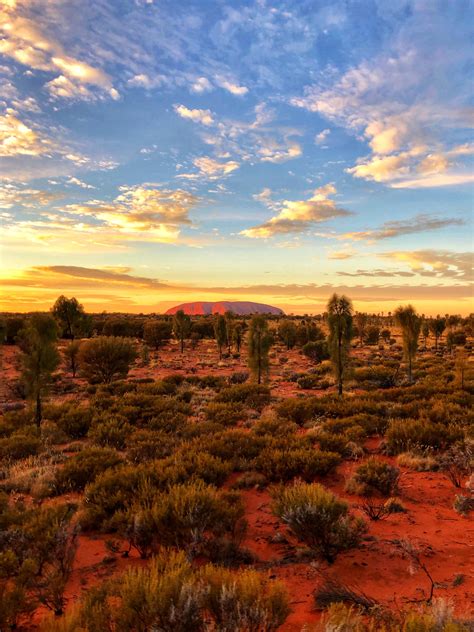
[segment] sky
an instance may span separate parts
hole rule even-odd
[[[474,2],[462,0],[248,0],[0,0],[0,311],[48,310],[58,295],[76,296],[88,311],[160,312],[178,303],[197,300],[251,300],[272,304],[294,314],[322,312],[332,291],[352,297],[356,310],[384,314],[409,301],[426,315],[473,312],[472,285],[473,136],[473,44]]]

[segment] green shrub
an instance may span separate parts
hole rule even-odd
[[[323,476],[329,473],[340,461],[339,455],[331,452],[323,452],[311,448],[307,449],[295,449],[293,450],[277,449],[273,447],[268,447],[263,450],[255,461],[255,469],[263,474],[269,481],[276,482],[286,482],[296,477],[302,478],[303,480],[312,481],[317,476]]]
[[[297,482],[290,486],[277,488],[273,493],[274,500],[273,511],[286,524],[296,537],[303,541],[316,553],[332,564],[339,552],[355,547],[359,544],[361,536],[366,528],[365,523],[360,519],[352,517],[349,513],[347,503],[339,499],[331,492],[318,484]]]
[[[424,450],[428,449],[441,450],[446,448],[458,440],[462,439],[463,433],[459,427],[447,427],[441,424],[432,423],[426,420],[408,419],[406,420],[396,420],[391,422],[386,434],[387,449],[392,454],[398,454],[402,452],[413,450]]]
[[[240,384],[222,389],[218,394],[215,401],[217,402],[230,403],[240,403],[250,408],[260,410],[270,403],[271,400],[270,391],[268,387],[264,385],[252,384]]]
[[[79,439],[85,437],[91,424],[92,416],[91,410],[83,406],[79,406],[72,404],[67,404],[58,408],[55,412],[52,407],[47,409],[47,419],[55,421],[58,427],[69,437],[73,439]]]
[[[32,435],[29,435],[18,432],[7,438],[0,439],[0,460],[11,461],[22,459],[38,454],[41,449],[41,442],[39,438]]]
[[[126,444],[127,458],[132,462],[138,464],[147,461],[164,458],[172,454],[177,444],[177,440],[175,436],[166,433],[162,431],[144,430],[137,430],[127,437]]]
[[[252,426],[252,432],[258,436],[285,437],[295,435],[299,427],[293,422],[281,419],[274,415],[265,415]]]
[[[63,493],[71,491],[79,491],[83,490],[85,486],[96,478],[101,473],[122,463],[122,460],[115,450],[99,448],[87,448],[68,458],[61,468],[56,471],[56,488],[59,493]]]
[[[347,484],[347,490],[353,493],[370,496],[377,492],[383,496],[393,496],[397,491],[398,482],[400,475],[399,469],[389,464],[374,457],[371,457],[364,463],[357,467],[353,475]]]
[[[113,381],[124,377],[128,374],[131,365],[136,358],[137,354],[135,347],[131,341],[125,338],[110,336],[101,336],[82,342],[78,358],[82,374],[87,378],[90,383],[109,383]]]
[[[233,403],[215,402],[211,402],[204,408],[204,412],[208,420],[226,426],[235,426],[240,421],[245,418],[245,414],[241,405]]]
[[[215,623],[215,628],[221,632],[270,632],[278,629],[285,621],[290,611],[287,591],[282,583],[265,580],[256,570],[243,570],[236,573],[222,568],[218,568],[208,565],[202,569],[201,576],[206,587],[205,596],[205,604]]]
[[[219,435],[202,438],[195,442],[196,449],[204,450],[210,454],[223,460],[237,469],[241,468],[257,457],[261,450],[267,445],[268,441],[267,437],[256,436],[252,433],[239,429],[233,429],[220,433]]]
[[[95,417],[92,425],[89,430],[88,435],[89,439],[95,444],[104,447],[112,447],[120,450],[125,447],[126,440],[132,431],[132,426],[127,422],[125,418],[115,415],[105,415],[101,417]]]

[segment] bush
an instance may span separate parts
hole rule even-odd
[[[130,435],[126,440],[127,458],[132,462],[138,464],[147,461],[164,458],[170,455],[173,451],[177,444],[177,438],[162,431],[144,430],[137,430]]]
[[[338,553],[357,546],[366,528],[364,521],[353,517],[349,514],[347,504],[321,485],[298,482],[289,487],[281,487],[273,491],[274,500],[273,507],[274,513],[288,526],[295,536],[304,542],[316,553],[330,563],[334,561]]]
[[[56,488],[59,493],[83,490],[86,485],[92,481],[100,474],[106,470],[122,463],[121,457],[117,454],[115,450],[98,448],[87,448],[67,459],[63,466],[56,473]]]
[[[303,354],[314,363],[320,363],[325,360],[329,359],[329,353],[327,341],[319,340],[320,341],[308,342],[303,346],[302,351]]]
[[[259,472],[263,473],[267,480],[274,482],[286,482],[296,477],[302,478],[303,480],[312,481],[317,476],[323,476],[329,473],[340,461],[339,455],[331,452],[324,452],[312,449],[298,449],[290,450],[268,447],[263,450],[255,461],[255,467]]]
[[[28,435],[18,432],[7,438],[0,439],[0,460],[4,460],[6,461],[23,459],[38,454],[41,448],[41,443],[40,439],[32,435]]]
[[[206,587],[205,596],[205,605],[210,613],[215,624],[215,628],[221,632],[257,632],[261,631],[270,632],[278,629],[285,621],[290,611],[288,596],[284,585],[279,582],[271,582],[262,578],[258,572],[253,570],[244,570],[236,573],[222,568],[218,568],[208,565],[200,573]]]
[[[469,477],[473,469],[474,455],[472,443],[464,442],[453,445],[445,454],[440,457],[439,462],[440,468],[446,475],[455,487],[461,487],[463,480]]]
[[[85,437],[90,427],[92,417],[91,410],[83,406],[78,406],[74,404],[65,404],[61,406],[48,406],[45,412],[45,417],[49,420],[55,421],[58,427],[69,437],[73,439],[79,439]]]
[[[250,408],[260,410],[270,403],[271,398],[269,389],[266,385],[250,384],[240,384],[222,389],[217,396],[215,402],[234,403],[240,403]]]
[[[224,426],[234,426],[245,417],[242,406],[234,403],[211,402],[204,408],[204,412],[208,420],[218,423]]]
[[[392,496],[396,493],[400,472],[398,468],[394,467],[389,464],[372,457],[363,464],[358,467],[352,477],[348,482],[346,488],[349,492],[369,496],[378,493],[384,496]]]
[[[463,434],[462,430],[458,427],[447,427],[441,424],[430,423],[426,420],[406,419],[408,420],[397,420],[392,422],[389,427],[386,434],[387,449],[392,454],[398,454],[402,452],[413,450],[423,450],[427,449],[442,450],[462,438]]]
[[[132,431],[132,426],[122,417],[114,415],[104,415],[102,418],[96,417],[88,433],[89,439],[94,443],[103,447],[112,447],[120,450],[125,447],[126,440]]]
[[[236,534],[237,524],[243,517],[243,507],[236,492],[223,492],[200,481],[190,483],[171,486],[167,491],[145,499],[145,505],[138,503],[132,506],[124,516],[124,533],[131,545],[138,550],[142,558],[147,558],[152,552],[156,552],[160,546],[173,546],[186,549],[188,557],[195,555],[201,551],[206,538]]]
[[[126,377],[134,360],[138,357],[135,347],[129,339],[118,337],[101,336],[83,342],[79,354],[79,362],[83,375],[87,378],[90,383],[109,383],[117,379]]]

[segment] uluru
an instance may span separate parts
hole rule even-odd
[[[285,313],[279,308],[265,304],[245,301],[228,301],[208,302],[198,301],[196,302],[185,303],[172,307],[166,311],[166,315],[171,315],[180,310],[189,315],[200,315],[223,314],[226,312],[231,312],[240,316],[258,314],[283,315]]]

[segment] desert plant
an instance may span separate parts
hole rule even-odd
[[[52,374],[58,366],[60,359],[56,344],[57,338],[57,329],[55,321],[50,315],[38,313],[32,315],[28,320],[26,325],[19,333],[20,346],[22,350],[22,379],[25,385],[27,393],[35,402],[35,421],[39,428],[42,418],[42,399],[45,391],[52,378]]]
[[[285,345],[288,350],[292,349],[295,345],[297,340],[297,328],[294,322],[290,320],[283,320],[279,323],[278,330],[278,335],[281,340]]]
[[[80,491],[100,474],[106,470],[122,463],[122,459],[115,450],[104,448],[87,448],[68,458],[62,466],[56,471],[56,487],[58,492],[62,493],[70,491]]]
[[[173,333],[180,344],[180,350],[182,354],[184,351],[184,344],[185,340],[190,336],[191,330],[192,325],[190,317],[182,310],[178,310],[173,317],[172,326]]]
[[[371,457],[364,463],[357,467],[353,475],[347,484],[347,490],[353,493],[369,496],[378,493],[384,496],[391,496],[396,492],[400,473],[399,469],[389,464],[374,457]]]
[[[440,468],[455,487],[460,488],[464,479],[467,479],[473,471],[474,455],[472,443],[465,441],[453,445],[443,454],[439,457],[439,464]]]
[[[255,468],[265,476],[269,481],[276,482],[286,482],[297,476],[306,481],[312,481],[317,476],[324,476],[334,469],[340,461],[340,456],[332,452],[322,452],[311,448],[289,449],[281,449],[269,447],[262,450],[255,461]]]
[[[171,338],[172,332],[172,327],[170,322],[163,320],[150,320],[145,322],[143,333],[144,340],[148,345],[156,350]]]
[[[62,294],[55,302],[51,310],[52,314],[60,325],[62,329],[64,337],[68,338],[73,340],[79,333],[84,332],[88,324],[88,320],[83,307],[74,296],[69,299]]]
[[[113,380],[125,377],[128,373],[131,365],[138,355],[132,342],[125,338],[109,336],[100,336],[86,341],[81,346],[79,356],[79,361],[81,366],[82,372],[90,383],[101,383],[110,384]]]
[[[412,381],[412,367],[418,346],[418,340],[421,328],[422,319],[417,315],[416,311],[410,304],[405,307],[399,307],[394,314],[397,324],[401,327],[403,340],[403,347],[404,355],[408,365],[408,380],[411,385]]]
[[[251,321],[248,334],[248,363],[253,375],[256,379],[258,385],[261,385],[262,377],[268,375],[269,365],[269,351],[272,344],[272,337],[268,327],[267,319],[262,315],[255,315]]]
[[[335,294],[328,300],[328,320],[329,330],[328,345],[338,387],[339,396],[342,396],[344,377],[348,365],[350,344],[352,336],[352,305],[350,300],[345,296],[339,296]]]
[[[429,329],[433,335],[435,339],[435,350],[438,351],[438,342],[446,327],[446,319],[438,316],[430,320],[428,324],[429,324]]]
[[[222,358],[222,350],[223,346],[227,344],[228,338],[227,325],[226,318],[220,314],[216,314],[214,322],[214,334],[218,349],[219,358]]]
[[[276,488],[273,492],[273,510],[299,539],[306,543],[313,551],[324,558],[327,562],[333,563],[339,552],[357,546],[366,527],[363,520],[350,516],[348,509],[348,504],[338,498],[331,492],[319,484],[296,482],[292,486]]]
[[[73,378],[75,378],[78,367],[78,360],[80,348],[80,341],[74,340],[67,345],[64,350],[63,354],[66,360],[68,367],[72,374]]]

